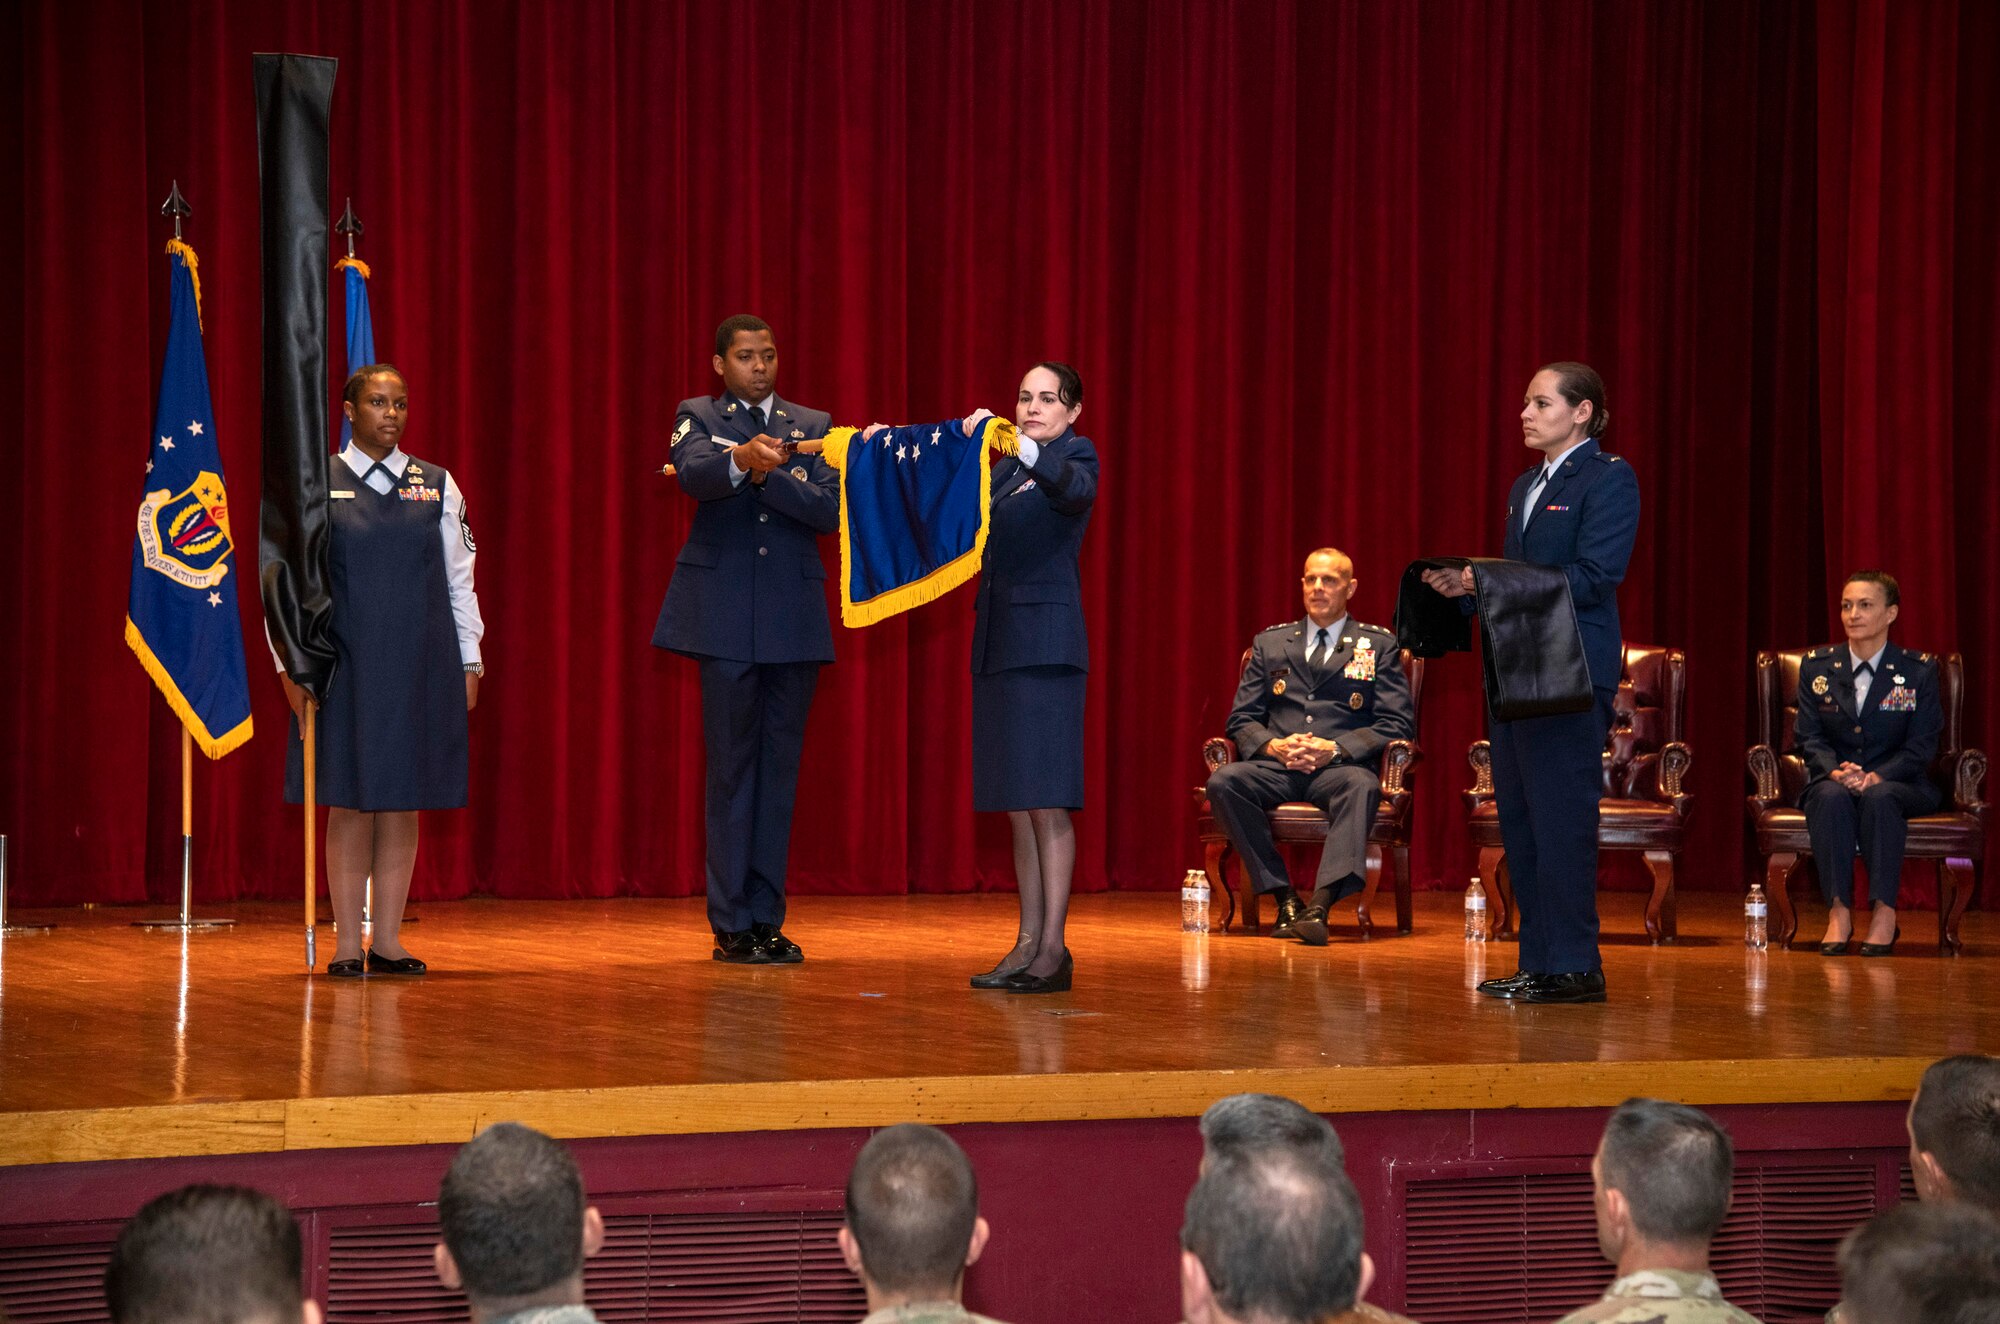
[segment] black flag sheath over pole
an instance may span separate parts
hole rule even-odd
[[[327,553],[329,537],[326,360],[326,273],[328,257],[328,151],[331,102],[337,62],[329,58],[259,53],[254,57],[260,174],[263,299],[263,480],[259,554],[260,587],[270,636],[291,680],[309,695],[301,733],[305,748],[305,933],[308,970],[315,969],[315,712],[334,680],[335,656],[331,642]]]

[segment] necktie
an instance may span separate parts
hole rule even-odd
[[[1540,497],[1551,476],[1550,470],[1545,466],[1527,496],[1522,514],[1522,526],[1525,530],[1537,508]]]
[[[752,404],[748,406],[750,421],[756,433],[760,434],[764,431],[765,423],[765,417],[761,406]]]
[[[1308,658],[1309,664],[1315,673],[1322,671],[1329,649],[1329,634],[1327,628],[1321,627],[1317,633],[1315,644]]]

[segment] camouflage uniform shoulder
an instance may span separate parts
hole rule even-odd
[[[1711,1277],[1663,1270],[1641,1271],[1616,1281],[1605,1297],[1563,1317],[1557,1324],[1758,1324],[1755,1318],[1723,1300]]]

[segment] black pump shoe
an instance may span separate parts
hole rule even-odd
[[[1007,965],[1005,959],[988,972],[971,976],[969,982],[971,987],[977,989],[1005,989],[1016,975],[1022,974],[1035,958],[1032,952],[1026,960],[1017,965]]]
[[[1889,943],[1885,944],[1878,944],[1863,942],[1859,945],[1860,954],[1865,957],[1880,957],[1892,955],[1897,942],[1900,938],[1900,924],[1895,930]]]
[[[1069,991],[1072,985],[1073,969],[1073,959],[1065,947],[1061,963],[1055,972],[1047,976],[1037,976],[1030,974],[1024,969],[1011,977],[1003,987],[1007,992],[1017,994],[1038,994]]]
[[[364,962],[359,957],[331,961],[327,967],[327,975],[336,978],[358,978],[364,975]]]
[[[392,958],[380,955],[371,949],[367,955],[367,969],[370,974],[414,975],[426,973],[427,969],[425,962],[413,956],[402,958]]]
[[[1822,942],[1819,946],[1819,951],[1822,956],[1832,957],[1846,954],[1852,940],[1850,935],[1850,939],[1836,942]]]

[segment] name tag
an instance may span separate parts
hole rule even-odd
[[[329,497],[332,499],[355,499],[356,493],[351,490],[329,490]]]

